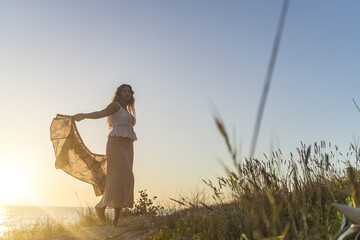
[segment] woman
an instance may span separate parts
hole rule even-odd
[[[86,118],[93,119],[108,117],[108,126],[111,131],[109,134],[106,148],[107,164],[107,172],[105,189],[101,200],[95,207],[99,219],[103,222],[105,221],[105,208],[110,207],[115,209],[115,214],[113,224],[116,228],[119,218],[120,210],[125,207],[132,208],[134,201],[134,177],[132,169],[133,167],[133,141],[137,140],[133,127],[135,124],[135,114],[133,90],[130,85],[124,84],[117,88],[112,101],[106,108],[100,111],[89,113],[80,113],[73,116],[75,121],[80,121]]]

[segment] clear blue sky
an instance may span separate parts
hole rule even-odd
[[[27,199],[19,197],[25,190],[2,192],[2,204],[77,205],[76,191],[83,203],[94,204],[99,200],[93,196],[92,187],[71,177],[54,167],[55,158],[49,136],[50,123],[57,113],[72,114],[99,110],[107,106],[116,88],[123,83],[131,84],[135,92],[137,117],[134,167],[135,177],[135,192],[144,189],[163,200],[203,188],[202,179],[214,179],[225,174],[219,159],[231,166],[225,145],[214,124],[211,106],[216,108],[231,133],[236,129],[236,139],[241,146],[243,155],[248,155],[257,110],[282,4],[279,0],[194,1],[0,1],[0,102],[1,106],[0,169],[9,181],[0,183],[8,186],[16,182],[13,188],[28,189]],[[352,103],[352,97],[360,103],[359,89],[360,63],[360,1],[321,0],[291,1],[258,141],[257,156],[270,152],[271,147],[280,148],[283,153],[295,152],[301,141],[307,144],[323,140],[339,145],[341,151],[346,151],[353,136],[358,136],[360,115]],[[107,134],[106,119],[81,121],[78,126],[86,144],[94,153],[104,153]],[[22,175],[21,181],[11,178],[16,174]]]

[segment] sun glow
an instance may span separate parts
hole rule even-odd
[[[32,199],[32,187],[31,187],[29,175],[26,170],[26,166],[16,163],[15,161],[9,162],[0,161],[0,204],[12,205],[12,204],[16,205],[24,199]]]

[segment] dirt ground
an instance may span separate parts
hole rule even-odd
[[[70,229],[65,231],[52,239],[54,240],[98,240],[102,239],[111,240],[120,240],[124,239],[129,240],[142,239],[146,236],[149,236],[155,232],[154,228],[152,225],[152,217],[136,216],[138,217],[131,217],[121,218],[117,227],[112,226],[114,225],[108,224],[99,225],[88,227],[84,227],[76,229]]]

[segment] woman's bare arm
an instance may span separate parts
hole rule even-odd
[[[114,103],[109,104],[105,109],[99,111],[88,113],[81,113],[71,116],[73,117],[75,121],[80,121],[86,118],[91,119],[97,119],[101,118],[106,117],[116,112],[120,109],[120,106],[114,102]]]

